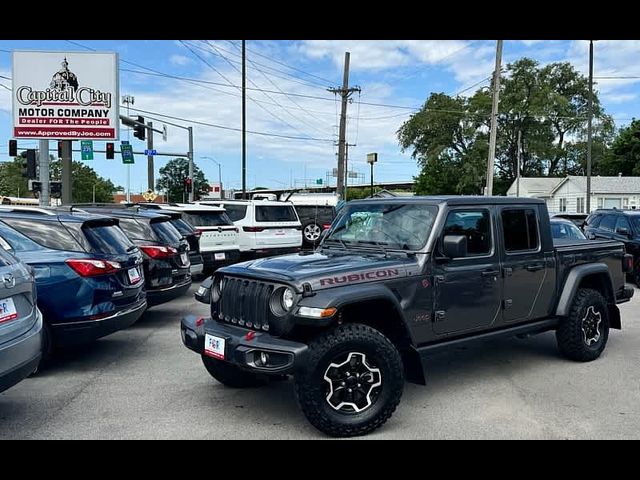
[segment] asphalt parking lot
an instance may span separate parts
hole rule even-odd
[[[151,310],[134,326],[80,349],[66,351],[59,355],[49,369],[0,394],[0,439],[271,439],[324,438],[305,419],[297,407],[291,382],[275,382],[259,389],[239,390],[226,388],[208,376],[197,355],[182,346],[179,330],[180,317],[186,313],[206,314],[208,308],[192,299],[197,282],[189,295]],[[366,438],[512,438],[517,439],[638,438],[640,434],[640,291],[631,303],[622,305],[623,331],[612,331],[605,352],[599,360],[585,364],[573,363],[558,356],[553,332],[526,339],[507,339],[442,353],[432,358],[427,387],[407,384],[401,404],[389,423]]]

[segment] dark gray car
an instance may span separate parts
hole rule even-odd
[[[36,295],[35,282],[31,270],[8,252],[9,246],[0,239],[0,392],[4,391],[22,380],[35,370],[40,360],[42,344],[42,317],[36,305]]]

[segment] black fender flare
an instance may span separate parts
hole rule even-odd
[[[605,287],[607,291],[603,293],[609,304],[615,304],[613,284],[609,270],[606,264],[602,263],[594,263],[575,266],[571,269],[566,278],[556,309],[556,316],[568,316],[573,300],[581,282],[585,278],[592,275],[604,275],[606,279]]]

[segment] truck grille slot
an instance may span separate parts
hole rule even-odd
[[[220,319],[228,323],[235,324],[252,329],[268,331],[270,313],[269,300],[274,289],[273,285],[258,281],[241,279],[226,277],[224,280],[225,284],[222,293],[222,297],[220,303]]]

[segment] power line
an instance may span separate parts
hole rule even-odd
[[[450,96],[456,97],[469,90],[491,79],[491,76],[489,76],[479,81],[468,87],[467,87],[455,94]]]
[[[243,131],[239,128],[225,126],[211,123],[188,119],[181,117],[173,116],[159,113],[138,108],[130,107],[131,110],[152,115],[155,115],[159,117],[172,119],[194,124],[196,124],[225,130],[236,131]],[[333,140],[314,137],[305,137],[288,135],[248,130],[246,132],[256,135],[290,139],[323,142],[333,142]]]
[[[12,92],[12,89],[1,83],[0,82],[0,86],[1,86],[7,90],[11,92]]]

